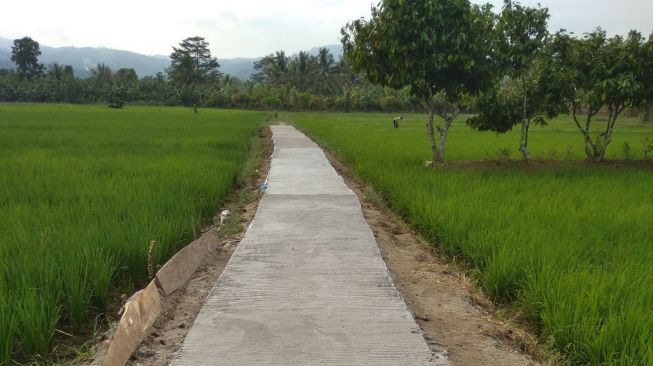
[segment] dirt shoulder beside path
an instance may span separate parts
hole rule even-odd
[[[356,181],[351,169],[338,161],[326,148],[324,153],[350,189],[355,192],[361,203],[364,215],[375,236],[383,257],[393,277],[395,284],[418,322],[430,347],[435,351],[446,351],[452,364],[465,366],[480,365],[524,366],[541,365],[526,353],[537,353],[535,341],[528,333],[498,321],[492,315],[493,305],[471,282],[464,274],[409,228],[407,224],[389,210],[372,190]]]

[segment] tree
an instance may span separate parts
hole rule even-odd
[[[210,45],[201,37],[191,37],[183,40],[178,47],[173,47],[173,51],[170,56],[171,60],[171,64],[168,70],[168,74],[171,80],[176,84],[185,86],[189,86],[193,84],[202,84],[211,81],[215,81],[220,75],[219,68],[220,66],[216,58],[212,57],[208,46]]]
[[[345,53],[352,63],[355,70],[362,70],[371,82],[397,89],[410,86],[411,92],[423,102],[428,112],[427,131],[434,161],[444,162],[445,143],[450,126],[459,112],[464,93],[476,93],[486,88],[492,63],[488,56],[492,45],[488,37],[491,32],[495,17],[489,5],[483,7],[473,6],[466,0],[382,0],[377,7],[373,6],[370,20],[359,19],[347,24],[342,30],[342,41]],[[436,144],[433,118],[435,112],[444,120],[443,125],[437,127],[439,138]],[[443,103],[435,103],[436,94]]]
[[[28,37],[14,40],[11,53],[11,59],[17,66],[17,71],[21,80],[30,80],[43,75],[44,65],[38,62],[38,58],[41,54],[39,43]]]
[[[268,55],[259,60],[254,63],[254,69],[258,71],[252,76],[253,80],[260,83],[269,83],[279,87],[289,80],[289,60],[284,51],[277,51],[273,54]]]
[[[497,24],[498,44],[496,55],[502,70],[506,71],[505,75],[498,75],[503,79],[503,86],[512,88],[512,93],[521,100],[522,104],[521,118],[517,121],[521,124],[521,130],[519,150],[525,160],[529,160],[528,141],[528,134],[531,123],[544,124],[545,120],[542,115],[543,104],[543,95],[536,95],[539,74],[536,61],[541,52],[548,34],[547,30],[548,8],[533,8],[525,7],[511,0],[504,0],[504,5]],[[515,83],[508,82],[504,79],[506,75],[517,82]],[[510,99],[503,99],[508,103],[503,106],[508,108],[511,104]],[[511,93],[504,93],[508,97]]]
[[[130,102],[137,98],[139,83],[138,77],[134,69],[130,68],[120,68],[113,76],[113,85],[110,99],[113,101]]]
[[[645,62],[642,66],[644,81],[644,99],[641,108],[642,113],[641,118],[642,122],[649,122],[652,108],[653,110],[653,33],[651,33],[644,49],[644,58]]]
[[[346,55],[343,55],[336,66],[335,69],[336,76],[338,81],[341,86],[342,108],[345,112],[350,112],[353,106],[353,87],[358,82],[361,77],[353,69],[352,63]]]
[[[107,65],[103,63],[99,63],[94,69],[91,69],[92,78],[94,85],[93,91],[95,95],[95,99],[98,100],[109,101],[112,97],[112,90],[113,74],[111,68]]]
[[[310,56],[306,51],[300,51],[291,61],[289,66],[292,74],[294,87],[301,91],[305,91],[309,88],[310,84],[317,76],[317,63],[315,57]]]
[[[101,64],[97,64],[96,68],[91,70],[92,76],[98,84],[102,85],[103,84],[111,84],[113,76],[111,68],[107,65],[103,63],[99,63]]]
[[[74,77],[73,69],[71,65],[67,65],[63,66],[57,63],[53,63],[48,68],[47,76],[44,80],[46,88],[45,92],[48,96],[47,102],[77,102],[79,97],[78,92],[77,82]]]
[[[335,63],[334,57],[327,48],[320,48],[317,59],[318,65],[318,75],[320,86],[320,95],[324,96],[325,87],[328,87],[328,82],[333,70]]]
[[[640,106],[650,100],[650,85],[646,85],[650,78],[650,70],[647,66],[651,63],[648,47],[640,33],[632,30],[625,39],[619,35],[609,39],[601,28],[587,34],[581,39],[576,39],[563,31],[557,33],[553,39],[546,55],[543,59],[543,74],[549,79],[544,85],[550,86],[549,95],[563,103],[571,110],[574,123],[583,136],[585,153],[589,160],[603,161],[608,146],[612,140],[613,131],[619,115],[627,108]],[[600,111],[606,111],[608,115],[604,128],[593,138],[591,129],[594,118]],[[585,114],[583,122],[581,114]]]

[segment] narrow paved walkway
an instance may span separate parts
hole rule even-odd
[[[269,189],[262,199],[253,222],[209,296],[172,365],[393,365],[448,365],[446,360],[430,352],[419,329],[395,287],[380,254],[373,235],[363,216],[358,199],[331,166],[320,148],[291,126],[273,126],[274,149],[268,181]]]

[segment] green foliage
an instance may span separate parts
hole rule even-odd
[[[476,107],[481,112],[467,119],[467,124],[471,127],[479,131],[491,131],[499,133],[504,133],[512,130],[515,125],[521,122],[523,117],[522,110],[523,105],[521,99],[513,87],[514,83],[510,83],[510,79],[506,77],[493,88],[484,93],[476,100]]]
[[[586,157],[593,160],[603,160],[608,146],[611,142],[616,120],[625,109],[640,106],[651,100],[650,87],[649,83],[653,78],[649,67],[653,56],[650,38],[648,44],[638,32],[631,31],[626,38],[619,36],[608,38],[604,30],[599,29],[587,34],[581,39],[574,38],[563,31],[556,33],[543,60],[543,73],[547,79],[548,93],[550,98],[566,105],[572,112],[575,124],[584,137]],[[603,130],[597,133],[591,129],[592,123],[599,112],[607,110],[608,120]],[[583,122],[580,118],[580,113],[585,113]]]
[[[95,106],[86,107],[65,105],[16,105],[0,104],[0,172],[0,203],[0,283],[0,364],[7,361],[13,349],[17,362],[37,353],[47,357],[55,327],[77,335],[87,334],[93,317],[107,312],[111,297],[144,284],[147,279],[147,242],[157,240],[155,265],[162,264],[181,247],[193,240],[193,226],[208,222],[230,192],[248,152],[251,140],[263,115],[257,112],[223,111],[208,110],[196,115],[186,109],[134,107],[121,111]]]
[[[548,103],[546,91],[539,87],[541,81],[541,71],[537,61],[541,54],[547,35],[548,8],[530,8],[509,0],[505,1],[496,25],[496,45],[492,54],[497,64],[495,86],[486,91],[478,103],[479,115],[467,123],[481,131],[493,131],[501,133],[511,130],[514,125],[521,124],[520,149],[525,160],[529,159],[528,136],[531,123],[540,124],[545,123],[544,116],[545,110],[551,118],[559,113],[559,106]]]
[[[9,302],[8,291],[4,282],[0,282],[0,365],[4,366],[9,363],[14,346],[16,330],[16,321],[14,312],[12,308],[14,305]]]
[[[501,78],[504,73],[520,79],[533,66],[533,62],[538,58],[544,46],[547,35],[547,23],[549,16],[547,8],[536,8],[526,7],[515,1],[509,0],[504,0],[504,5],[496,23],[497,45],[494,55],[498,64]]]
[[[41,76],[44,68],[43,64],[38,63],[38,58],[41,54],[39,43],[28,37],[14,40],[11,52],[11,59],[17,66],[18,75],[22,79],[32,79]]]
[[[624,159],[626,159],[628,160],[632,158],[632,149],[629,143],[628,142],[624,142],[622,146],[623,155]]]
[[[173,47],[173,52],[170,56],[171,60],[171,64],[167,71],[168,76],[175,88],[176,103],[189,106],[202,105],[207,97],[213,85],[218,82],[220,74],[218,70],[220,66],[216,58],[212,57],[208,46],[210,45],[201,37],[190,37],[183,40],[178,47]]]
[[[337,153],[339,158],[353,168],[357,177],[374,188],[395,211],[446,254],[468,265],[485,291],[498,303],[511,303],[523,312],[541,338],[566,356],[572,365],[649,365],[653,363],[653,318],[650,313],[653,306],[653,251],[653,233],[650,229],[653,204],[652,170],[632,168],[616,169],[605,166],[573,163],[545,165],[535,169],[511,165],[453,163],[444,169],[430,170],[420,166],[430,148],[420,137],[423,133],[419,115],[405,115],[400,135],[387,123],[393,116],[381,114],[292,114],[292,118],[300,128]],[[518,132],[501,135],[475,132],[456,124],[450,151],[451,160],[478,160],[515,138]],[[570,117],[551,120],[549,128],[536,127],[531,131],[534,155],[543,157],[551,151],[562,153],[570,143],[574,146],[575,159],[583,159],[582,146],[570,124]],[[633,119],[627,119],[628,131],[614,134],[615,141],[628,142],[634,150],[643,137],[653,138],[653,129]]]
[[[642,141],[643,149],[643,155],[645,161],[649,158],[649,154],[653,153],[653,138],[649,137],[647,137]]]
[[[107,64],[99,64],[91,70],[91,77],[87,79],[76,78],[70,65],[51,64],[44,76],[29,80],[23,79],[13,70],[0,70],[0,102],[45,102],[90,103],[105,102],[118,105],[124,103],[137,104],[176,105],[252,109],[323,110],[361,111],[397,110],[410,111],[420,109],[419,101],[407,95],[407,89],[396,92],[373,85],[352,70],[350,62],[343,57],[337,62],[327,49],[320,49],[316,57],[304,52],[288,58],[283,50],[267,56],[256,63],[257,71],[250,80],[244,81],[229,75],[210,77],[203,82],[194,81],[187,85],[174,82],[171,75],[159,74],[138,79],[133,69],[123,68],[114,72]]]
[[[372,83],[397,89],[408,86],[414,95],[420,99],[429,113],[427,128],[434,161],[443,161],[446,137],[450,126],[459,111],[459,104],[464,93],[474,94],[484,89],[491,73],[493,59],[489,57],[493,41],[487,38],[492,32],[495,17],[489,5],[483,7],[473,6],[466,0],[383,0],[377,7],[373,6],[370,20],[360,19],[347,24],[341,31],[344,51],[356,71],[362,71]],[[434,112],[443,117],[444,125],[438,126],[439,142],[435,141],[433,121]],[[438,94],[445,99],[445,110],[434,106],[433,99]]]
[[[439,0],[435,1],[417,0],[387,0],[372,8],[372,14],[369,20],[359,19],[347,24],[342,30],[342,41],[345,53],[356,69],[362,71],[374,83],[399,89],[409,85],[414,94],[425,100],[442,90],[450,101],[456,101],[461,92],[481,90],[484,80],[484,75],[488,67],[487,60],[488,49],[484,40],[487,22],[483,17],[491,17],[487,8],[472,7],[467,0]]]

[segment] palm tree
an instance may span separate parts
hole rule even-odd
[[[304,91],[308,88],[308,82],[314,80],[316,75],[316,62],[315,57],[311,56],[305,51],[301,51],[291,62],[291,67],[294,78],[295,85],[299,90]]]
[[[318,76],[320,83],[320,95],[324,95],[325,84],[328,87],[328,82],[332,72],[335,63],[333,55],[325,48],[320,48],[318,55]]]
[[[64,69],[62,66],[55,62],[55,63],[51,64],[49,68],[48,75],[49,75],[55,80],[60,81],[64,76]]]
[[[288,74],[288,58],[286,56],[284,51],[277,51],[274,56],[271,70],[273,83],[279,85],[283,85],[287,78]]]
[[[91,70],[93,76],[96,80],[98,82],[101,84],[107,84],[111,83],[112,77],[112,72],[111,68],[107,65],[103,63],[97,64],[96,68]]]

